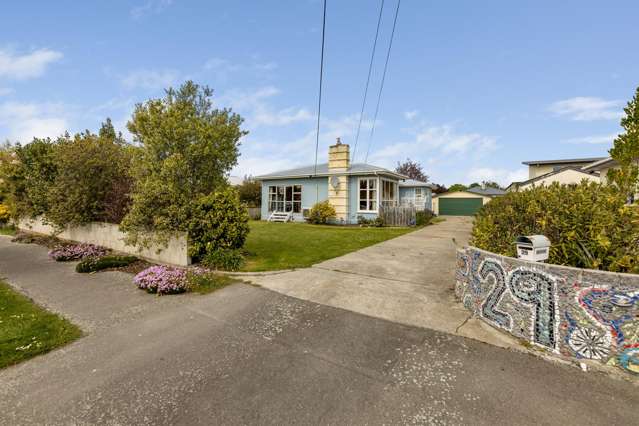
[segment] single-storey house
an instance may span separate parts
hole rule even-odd
[[[579,184],[583,179],[594,182],[600,182],[600,174],[596,170],[587,168],[594,163],[598,163],[606,158],[596,157],[594,158],[563,159],[557,160],[548,160],[526,161],[522,163],[528,166],[529,176],[528,180],[520,182],[513,182],[507,187],[507,191],[516,191],[528,189],[534,186],[550,185],[555,182],[562,184]]]
[[[449,192],[435,195],[432,200],[433,212],[438,215],[465,216],[469,216],[473,215],[484,205],[491,201],[493,198],[504,195],[506,192],[500,189],[491,187],[473,187],[463,191]]]
[[[358,163],[351,164],[349,145],[341,143],[338,137],[337,143],[329,148],[328,163],[314,165],[276,172],[254,177],[262,183],[262,193],[261,216],[263,220],[267,220],[274,214],[286,213],[292,221],[303,221],[308,212],[317,202],[328,201],[335,209],[337,223],[356,224],[360,215],[368,219],[377,217],[380,206],[414,205],[419,209],[431,209],[431,186],[422,182],[412,181],[402,174],[380,167],[368,164]]]

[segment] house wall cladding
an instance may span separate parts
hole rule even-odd
[[[133,246],[125,245],[123,240],[125,236],[119,229],[118,225],[107,223],[93,222],[86,225],[68,228],[55,236],[64,239],[84,243],[94,244],[147,259],[153,261],[181,266],[186,266],[191,263],[191,259],[188,255],[186,233],[177,233],[174,237],[170,238],[166,247],[156,246],[140,249]],[[40,218],[30,220],[24,219],[18,222],[18,227],[23,230],[48,235],[54,235],[54,229],[49,225],[43,223]]]
[[[524,261],[491,253],[472,247],[458,250],[455,292],[466,308],[488,323],[538,347],[560,356],[581,360],[593,360],[610,365],[615,365],[632,374],[639,374],[639,275],[614,273]]]

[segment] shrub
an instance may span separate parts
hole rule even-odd
[[[432,220],[434,216],[434,213],[430,210],[426,209],[428,210],[418,211],[416,213],[416,226],[425,226],[429,224]]]
[[[382,227],[385,225],[384,222],[383,218],[382,218],[378,216],[374,218],[369,219],[365,217],[360,215],[357,219],[358,219],[358,223],[360,226],[367,227]]]
[[[202,261],[205,266],[212,268],[229,271],[237,271],[244,265],[244,259],[239,249],[218,249],[206,254]]]
[[[143,270],[134,277],[134,283],[141,289],[143,289],[150,293],[165,294],[175,294],[187,291],[189,287],[187,279],[187,274],[184,269],[160,265],[156,265]]]
[[[330,221],[336,218],[336,212],[333,206],[327,201],[323,201],[315,204],[311,209],[306,219],[309,223],[316,224],[326,224]]]
[[[76,265],[76,272],[83,273],[94,272],[108,268],[121,267],[127,266],[138,260],[136,256],[104,256],[97,258],[87,258]]]
[[[231,188],[226,188],[213,194],[202,197],[196,203],[188,229],[189,243],[189,254],[195,261],[203,259],[205,255],[221,250],[235,250],[242,247],[249,232],[248,215],[246,208],[241,204],[236,191]]]
[[[10,213],[9,208],[6,204],[0,203],[0,224],[4,225],[5,224],[9,222],[10,218]]]
[[[549,256],[549,263],[620,272],[639,272],[639,208],[625,205],[626,197],[616,187],[583,182],[578,185],[554,185],[543,187],[537,187],[520,192],[510,192],[504,196],[495,199],[481,208],[475,219],[471,242],[476,247],[504,255],[515,256],[516,252],[514,242],[518,235],[542,234],[548,237],[552,244]]]
[[[69,245],[59,246],[49,251],[48,255],[52,259],[58,261],[66,261],[79,260],[87,258],[92,258],[103,256],[107,253],[107,249],[90,244],[77,244],[75,245]]]

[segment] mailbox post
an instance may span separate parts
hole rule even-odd
[[[518,236],[515,243],[516,245],[518,258],[525,260],[536,262],[543,262],[548,259],[551,243],[549,239],[542,235],[533,235],[529,236]]]

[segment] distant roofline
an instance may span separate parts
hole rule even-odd
[[[567,166],[557,170],[555,170],[525,181],[517,182],[517,186],[523,186],[528,185],[542,179],[570,170],[574,171],[590,176],[598,176],[587,172],[580,168]]]
[[[590,163],[597,162],[606,158],[607,157],[594,157],[590,158],[584,158],[568,159],[546,160],[525,161],[521,164],[528,165],[536,165],[555,164],[559,164]]]
[[[596,171],[606,167],[601,166],[615,165],[617,164],[616,160],[615,160],[611,157],[606,157],[589,165],[582,168],[582,170],[587,171]]]

